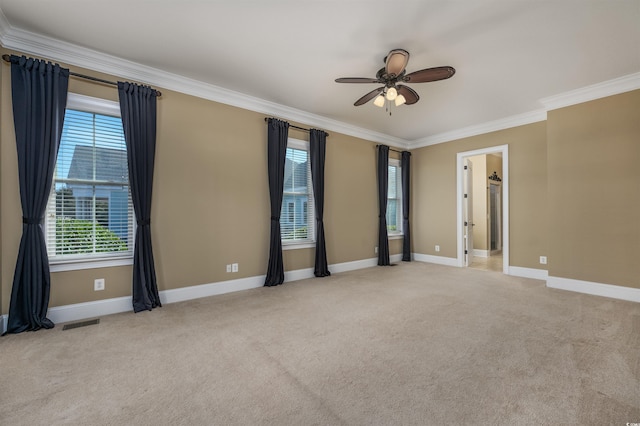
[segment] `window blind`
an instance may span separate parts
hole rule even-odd
[[[387,223],[387,229],[390,234],[397,234],[402,232],[402,191],[401,168],[398,160],[390,159],[388,169],[388,194],[386,219]]]
[[[315,212],[312,188],[312,181],[308,145],[303,142],[289,139],[286,153],[282,203],[280,216],[281,236],[283,244],[311,242],[315,241],[315,222],[314,218]]]
[[[134,215],[129,188],[126,147],[121,119],[117,117],[67,108],[52,188],[47,208],[45,220],[46,241],[49,258],[52,263],[59,261],[124,257],[133,256],[134,234]]]

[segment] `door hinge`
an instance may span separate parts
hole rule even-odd
[[[468,168],[469,167],[465,165],[464,168],[464,170],[467,170]]]
[[[466,249],[464,252],[465,255],[469,253],[468,252]]]
[[[466,220],[464,223],[464,226],[468,226],[468,222]]]
[[[464,198],[467,198],[468,196],[468,194],[464,194]]]

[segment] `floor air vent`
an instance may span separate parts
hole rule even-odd
[[[94,320],[90,320],[67,324],[63,326],[63,330],[75,329],[76,328],[93,325],[98,324],[99,324],[100,320],[101,319],[92,319]]]

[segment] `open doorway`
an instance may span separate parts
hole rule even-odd
[[[508,173],[509,167],[508,144],[471,151],[457,153],[457,266],[500,271],[508,275],[509,267],[509,205],[508,200],[509,188]]]

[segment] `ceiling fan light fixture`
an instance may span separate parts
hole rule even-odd
[[[385,103],[385,99],[383,95],[379,95],[375,98],[374,103],[374,105],[378,107],[383,107]]]
[[[402,105],[406,103],[406,98],[401,94],[395,98],[395,105],[398,106]]]
[[[389,87],[386,93],[386,98],[390,101],[392,101],[396,99],[397,95],[397,90],[393,87]]]

